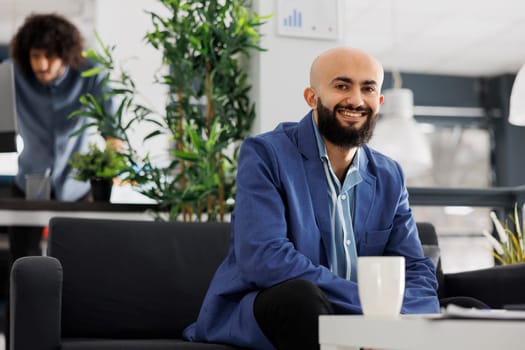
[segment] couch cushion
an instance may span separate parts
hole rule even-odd
[[[183,329],[196,319],[204,296],[214,272],[226,254],[229,243],[229,224],[209,223],[154,222],[53,218],[50,223],[49,255],[58,258],[63,266],[62,337],[137,338],[180,338]]]

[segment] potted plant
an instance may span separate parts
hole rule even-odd
[[[525,262],[525,236],[523,223],[520,223],[517,204],[515,204],[513,215],[509,218],[512,223],[510,225],[506,222],[502,223],[498,218],[494,210],[489,214],[496,230],[498,238],[496,238],[487,231],[483,231],[484,236],[489,240],[494,250],[492,254],[497,261],[504,265],[522,262]]]
[[[90,143],[88,152],[84,153],[74,153],[70,161],[70,165],[74,170],[74,179],[81,181],[89,181],[91,185],[93,197],[95,201],[109,201],[114,178],[125,172],[128,168],[127,166],[126,157],[118,152],[110,141],[106,141],[104,149],[100,149],[95,143]]]
[[[148,108],[134,102],[137,94],[134,81],[128,73],[113,60],[113,52],[116,46],[105,46],[99,35],[95,31],[95,36],[101,50],[97,51],[93,49],[83,52],[83,56],[96,65],[80,74],[84,77],[90,77],[104,71],[105,75],[101,85],[103,93],[97,96],[90,94],[81,95],[80,100],[81,108],[72,112],[69,118],[83,117],[88,118],[89,122],[83,124],[81,128],[72,133],[70,137],[76,136],[82,133],[87,129],[95,129],[98,134],[106,138],[106,145],[104,150],[100,150],[95,144],[90,144],[88,153],[74,155],[70,163],[76,171],[76,179],[91,182],[93,197],[97,200],[109,200],[111,193],[113,178],[124,173],[131,173],[133,168],[138,168],[136,161],[136,152],[131,146],[129,133],[135,123],[143,122],[152,113]],[[134,115],[130,120],[125,120],[128,115]]]
[[[164,63],[169,67],[169,74],[160,77],[160,82],[168,86],[169,94],[165,112],[151,138],[161,133],[168,133],[173,140],[174,147],[171,153],[173,161],[166,167],[159,167],[145,159],[145,168],[133,174],[133,180],[144,185],[142,193],[157,200],[169,213],[170,219],[181,219],[185,221],[224,221],[226,215],[233,207],[238,150],[242,141],[248,134],[255,116],[255,106],[249,95],[251,86],[248,80],[247,59],[252,50],[264,50],[258,46],[259,35],[256,29],[263,24],[269,16],[264,17],[250,11],[252,2],[248,0],[160,0],[170,14],[165,16],[150,12],[155,30],[146,34],[146,39],[154,48],[162,50]]]
[[[84,75],[96,74],[105,69],[108,73],[109,93],[98,99],[90,95],[82,99],[84,110],[73,115],[86,115],[93,120],[83,128],[96,127],[101,133],[108,120],[116,124],[118,135],[125,145],[125,156],[131,165],[126,180],[133,184],[137,191],[157,201],[161,210],[169,212],[169,220],[181,219],[185,221],[224,221],[226,215],[233,207],[238,150],[242,141],[248,134],[255,116],[255,107],[249,96],[250,88],[246,64],[251,50],[264,50],[257,45],[259,35],[256,30],[269,16],[264,17],[250,12],[251,0],[159,0],[170,11],[166,17],[149,11],[155,29],[144,36],[148,43],[163,53],[163,63],[169,67],[169,73],[157,78],[159,82],[166,85],[169,93],[164,113],[154,117],[151,110],[135,102],[135,85],[129,74],[122,69],[118,73],[112,55],[114,47],[106,46],[98,39],[102,47],[101,53],[90,49],[86,56],[100,65]],[[173,142],[169,164],[157,164],[147,155],[139,160],[133,144],[129,142],[128,131],[144,122],[153,125],[154,131],[146,136],[145,140],[161,135],[168,135]],[[116,114],[107,113],[103,103],[114,96],[120,101]],[[124,113],[130,118],[124,122]]]

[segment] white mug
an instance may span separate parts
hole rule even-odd
[[[363,314],[367,316],[382,317],[397,317],[400,313],[404,295],[405,283],[405,261],[404,257],[398,256],[366,256],[358,258],[358,274],[357,278],[358,282],[358,288]]]

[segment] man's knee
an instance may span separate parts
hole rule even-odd
[[[334,313],[331,305],[323,291],[316,285],[309,281],[301,279],[294,279],[286,282],[285,281],[286,287],[290,292],[288,294],[289,298],[287,301],[290,305],[294,305],[301,310],[309,309],[313,311],[317,314],[321,314]]]
[[[276,348],[283,349],[318,349],[318,315],[333,313],[333,308],[322,290],[311,282],[300,279],[292,279],[259,292],[254,303],[254,315],[261,329]]]
[[[322,314],[329,314],[333,313],[333,307],[326,297],[324,293],[318,286],[311,282],[303,279],[292,279],[279,284],[264,290],[259,293],[255,300],[254,310],[257,318],[257,313],[264,313],[269,311],[273,313],[278,312],[292,313],[300,317],[310,314],[316,316]]]

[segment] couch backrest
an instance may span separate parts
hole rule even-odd
[[[49,226],[49,255],[57,258],[63,266],[62,337],[156,338],[178,338],[185,327],[195,320],[210,281],[216,269],[227,253],[230,234],[230,225],[226,223],[206,223],[158,222],[53,218]]]
[[[443,281],[443,274],[441,265],[440,252],[438,238],[435,228],[433,224],[428,222],[418,222],[416,223],[420,240],[422,244],[425,256],[429,257],[433,262],[435,266],[436,270],[436,274],[439,285],[442,285]]]

